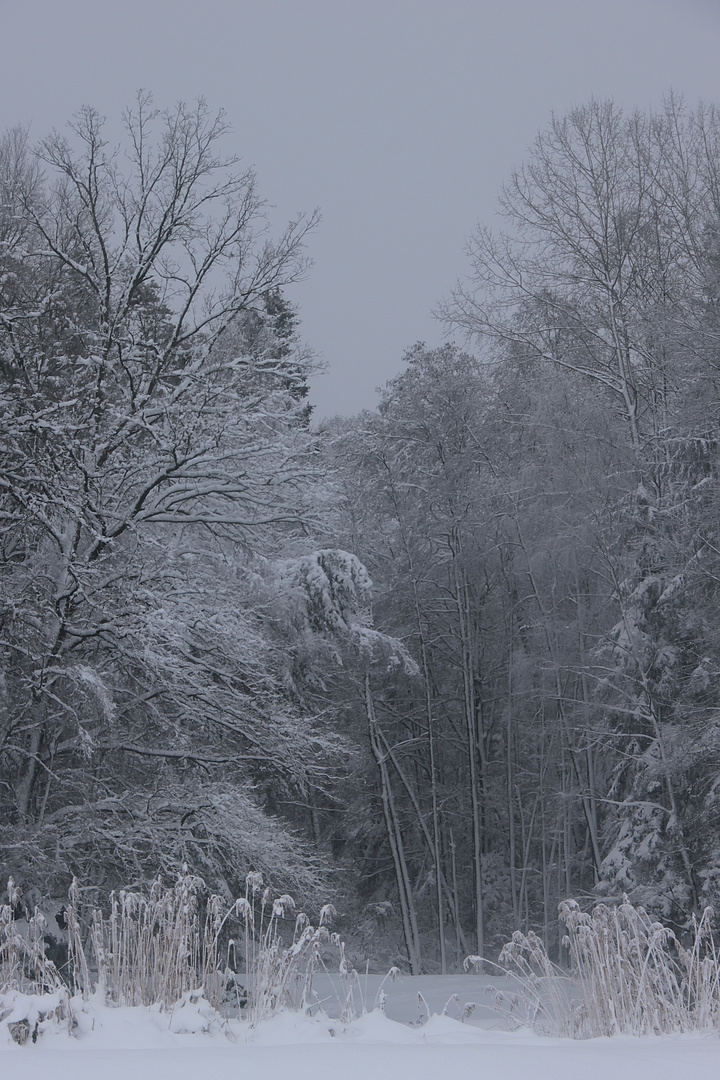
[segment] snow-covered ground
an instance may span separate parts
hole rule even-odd
[[[458,976],[444,978],[427,976],[384,985],[387,993],[386,1013],[375,1010],[346,1025],[329,1016],[310,1017],[286,1012],[253,1028],[241,1021],[222,1023],[201,1001],[188,1001],[171,1012],[101,1007],[90,1001],[73,1036],[49,1026],[36,1041],[18,1047],[9,1037],[6,1017],[0,1027],[0,1077],[15,1080],[208,1080],[237,1080],[249,1076],[295,1080],[452,1080],[458,1077],[499,1080],[626,1080],[676,1080],[686,1074],[694,1080],[716,1080],[720,1073],[720,1037],[714,1034],[698,1036],[600,1039],[580,1042],[542,1037],[523,1030],[509,1033],[488,1009],[477,1010],[468,1024],[440,1012],[446,1001],[456,993],[461,1001],[485,1001],[483,978]],[[414,1027],[409,1022],[418,1019],[418,991],[436,1014]],[[380,982],[377,976],[367,979],[367,1005]],[[337,1003],[328,986],[328,1011],[337,1012]]]

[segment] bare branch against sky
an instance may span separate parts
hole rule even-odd
[[[160,106],[205,95],[211,108],[225,107],[239,155],[257,168],[261,193],[277,207],[272,213],[278,227],[298,211],[320,206],[324,221],[310,244],[315,270],[290,294],[300,305],[306,339],[328,366],[313,388],[318,415],[349,413],[374,403],[374,388],[397,371],[403,350],[418,339],[439,344],[443,332],[429,312],[466,269],[463,242],[478,219],[491,223],[497,188],[551,113],[595,97],[612,97],[628,109],[657,106],[671,87],[690,102],[720,99],[720,5],[714,0],[412,0],[204,0],[62,0],[0,0],[0,128],[28,122],[37,140],[87,102],[108,116],[112,128],[139,88],[151,90]]]

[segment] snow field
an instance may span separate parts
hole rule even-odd
[[[542,1037],[524,1029],[514,1032],[503,1030],[497,1017],[483,1002],[485,985],[501,981],[469,976],[422,976],[386,985],[386,1013],[376,1009],[345,1025],[325,1012],[314,1017],[286,1011],[252,1028],[242,1020],[223,1021],[197,994],[187,994],[175,1009],[104,1007],[97,998],[75,1008],[78,1025],[72,1038],[60,1027],[48,1023],[35,1044],[15,1045],[7,1031],[9,996],[4,999],[0,1029],[0,1076],[5,1080],[172,1080],[236,1080],[249,1075],[271,1080],[441,1080],[463,1078],[498,1080],[676,1080],[687,1074],[694,1080],[716,1080],[720,1073],[720,1038],[715,1034],[680,1036],[619,1037],[578,1041]],[[461,1001],[476,1000],[481,1004],[467,1024],[437,1011],[455,993]],[[416,1027],[418,993],[422,995],[434,1015]],[[368,976],[366,988],[369,996],[382,981],[378,976]],[[333,1010],[332,988],[327,977],[327,998],[327,1009]]]

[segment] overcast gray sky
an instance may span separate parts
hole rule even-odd
[[[309,246],[315,269],[291,296],[300,305],[305,340],[324,360],[327,370],[312,386],[318,415],[352,413],[375,402],[374,388],[399,371],[403,351],[417,340],[439,345],[443,329],[431,318],[431,309],[465,271],[464,240],[477,221],[492,223],[497,189],[549,116],[595,96],[613,98],[628,108],[657,106],[671,87],[694,105],[699,98],[720,101],[720,0],[355,0],[0,0],[0,128],[29,122],[34,138],[62,125],[81,104],[91,104],[115,121],[140,87],[152,91],[159,106],[204,95],[212,107],[224,108],[233,127],[233,149],[258,170],[260,192],[274,204],[277,223],[319,205],[324,219]]]

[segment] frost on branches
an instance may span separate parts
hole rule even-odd
[[[276,648],[267,631],[265,567],[297,536],[306,534],[313,515],[313,474],[305,399],[309,360],[298,344],[295,315],[281,291],[304,271],[303,241],[315,218],[299,218],[276,240],[269,240],[254,176],[220,150],[227,126],[202,103],[159,112],[145,94],[125,116],[126,143],[118,152],[104,140],[101,117],[84,108],[65,137],[55,133],[33,150],[20,130],[9,133],[0,144],[0,644],[2,659],[0,734],[0,864],[46,891],[73,872],[98,884],[141,879],[188,859],[228,896],[251,865],[272,876],[282,866],[283,882],[303,896],[313,889],[317,865],[279,819],[262,813],[264,798],[285,799],[318,783],[333,743],[287,698]]]

